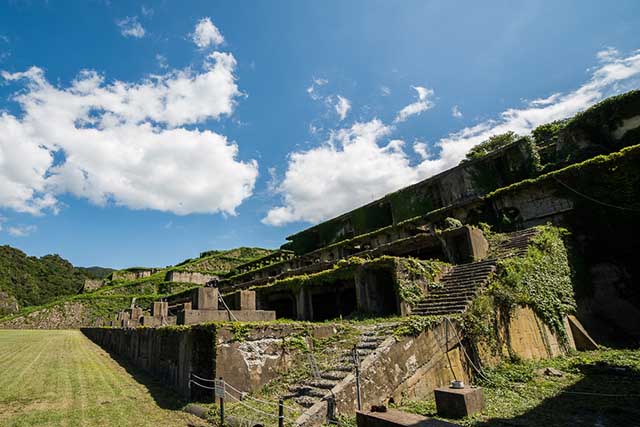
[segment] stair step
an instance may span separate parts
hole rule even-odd
[[[333,371],[326,371],[321,373],[320,376],[321,378],[329,380],[339,381],[345,378],[348,374],[348,372],[337,370]]]
[[[306,383],[308,385],[312,387],[317,389],[328,390],[332,389],[338,383],[334,380],[324,379],[315,379],[317,380],[312,380]]]
[[[296,403],[305,408],[309,408],[313,406],[314,404],[318,402],[318,400],[310,397],[308,396],[301,396],[294,399]]]

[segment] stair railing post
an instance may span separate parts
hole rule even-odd
[[[278,426],[280,427],[284,427],[284,406],[283,399],[279,399],[278,406]]]
[[[354,347],[352,351],[352,356],[355,367],[356,387],[356,391],[357,405],[359,412],[362,408],[361,395],[360,372],[359,356],[356,348]]]

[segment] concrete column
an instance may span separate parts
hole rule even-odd
[[[310,304],[307,303],[308,299],[308,292],[305,288],[301,288],[296,296],[296,300],[297,318],[299,320],[310,320],[310,314],[308,308],[310,309]]]
[[[209,287],[202,287],[195,290],[196,296],[195,301],[191,301],[195,304],[195,309],[200,310],[218,310],[218,289]]]
[[[164,318],[168,317],[168,302],[165,302],[157,301],[153,303],[152,314],[153,317],[161,318],[165,317]]]
[[[255,291],[245,290],[241,290],[239,294],[239,309],[244,311],[245,310],[256,311],[256,295]]]

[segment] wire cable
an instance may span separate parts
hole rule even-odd
[[[559,180],[555,175],[551,175],[552,180],[553,179],[566,188],[578,195],[586,199],[598,204],[608,207],[633,212],[640,213],[640,209],[619,206],[598,200],[594,198],[584,194],[576,190]]]

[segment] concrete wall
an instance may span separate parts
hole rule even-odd
[[[329,324],[315,325],[294,323],[286,324],[255,326],[246,325],[247,329],[239,337],[233,327],[225,325],[201,325],[185,328],[136,328],[132,329],[110,328],[85,328],[81,331],[90,339],[117,358],[126,359],[133,367],[146,371],[187,399],[206,400],[211,399],[211,393],[193,386],[189,389],[189,376],[191,372],[204,378],[222,378],[234,387],[245,392],[256,391],[288,370],[295,364],[301,362],[304,355],[300,349],[286,344],[291,337],[301,337],[309,343],[313,338],[320,339],[329,337],[337,332],[337,327]]]
[[[200,272],[177,271],[167,271],[165,278],[166,281],[184,283],[192,283],[197,284],[204,285],[213,280],[220,279],[217,275],[198,273]]]
[[[149,373],[186,398],[199,398],[200,391],[195,390],[193,396],[189,384],[189,378],[191,371],[205,378],[213,378],[215,370],[214,341],[216,327],[210,326],[207,328],[178,330],[166,328],[153,329],[149,328],[126,329],[112,328],[85,328],[81,331],[91,340],[116,357],[125,359],[132,365]]]
[[[233,329],[226,327],[220,328],[216,338],[216,377],[222,377],[236,389],[249,392],[256,391],[271,381],[276,379],[296,365],[304,362],[306,356],[298,349],[286,344],[291,337],[303,338],[309,346],[312,339],[322,339],[334,335],[337,331],[336,326],[330,324],[325,325],[283,324],[274,325],[257,326],[250,328],[241,340],[235,338]]]

